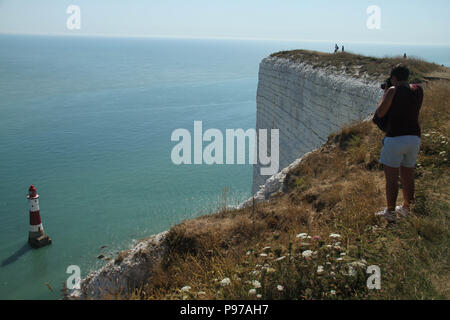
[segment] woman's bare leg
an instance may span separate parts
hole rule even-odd
[[[388,210],[393,211],[395,211],[397,196],[398,198],[398,191],[399,187],[398,182],[399,172],[399,168],[395,168],[391,167],[385,165],[384,168],[386,180],[386,190],[387,206]]]
[[[412,168],[400,167],[400,175],[403,187],[403,199],[404,197],[403,207],[408,209],[410,208],[410,204],[413,202],[414,198],[414,194],[415,188],[414,184],[415,172],[415,168]]]

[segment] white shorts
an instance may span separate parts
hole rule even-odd
[[[383,141],[383,146],[379,162],[387,166],[395,168],[399,168],[401,166],[407,168],[414,168],[416,165],[418,155],[420,148],[421,141],[420,137],[416,136],[399,136],[397,137],[385,137]]]

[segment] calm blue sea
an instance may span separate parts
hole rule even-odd
[[[253,128],[255,123],[257,75],[260,59],[275,51],[302,48],[331,51],[334,43],[297,43],[252,41],[57,37],[0,35],[0,299],[52,299],[61,297],[59,291],[67,277],[66,268],[70,265],[79,265],[83,275],[105,263],[97,259],[97,255],[113,256],[120,250],[127,249],[137,240],[162,231],[187,218],[211,212],[223,203],[224,188],[228,187],[227,204],[236,204],[250,196],[253,169],[249,165],[195,166],[174,166],[169,156],[173,145],[169,138],[174,129],[185,128],[193,132],[193,120],[202,120],[204,128]],[[450,47],[440,47],[346,44],[346,50],[377,56],[409,54],[450,66]],[[53,238],[53,245],[39,250],[29,250],[27,244],[29,217],[25,195],[30,184],[36,184],[40,197],[41,214],[46,232]]]

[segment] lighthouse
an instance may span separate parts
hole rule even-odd
[[[31,185],[28,191],[27,198],[29,202],[30,225],[28,242],[32,248],[40,248],[47,245],[51,244],[52,241],[49,236],[45,234],[42,223],[40,215],[39,202],[39,195],[37,194],[37,190],[35,186]]]

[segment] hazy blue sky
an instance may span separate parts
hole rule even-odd
[[[361,0],[223,0],[37,0],[0,0],[0,33],[73,34],[97,34],[131,36],[219,37],[244,38],[265,38],[310,40],[340,42],[388,42],[418,44],[450,44],[450,16],[450,0],[373,0],[369,1]],[[66,12],[67,7],[72,4],[81,7],[81,30],[67,30],[66,21],[69,16]],[[381,9],[381,30],[369,30],[366,26],[368,15],[365,10],[371,5],[378,5]]]

